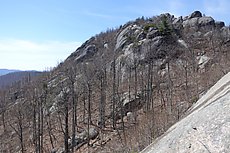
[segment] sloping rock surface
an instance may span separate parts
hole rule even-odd
[[[221,79],[200,99],[198,101],[188,112],[188,115],[169,129],[164,135],[157,140],[142,151],[142,153],[205,153],[209,153],[213,152],[218,153],[226,153],[230,152],[230,72]]]

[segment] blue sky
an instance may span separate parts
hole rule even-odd
[[[50,67],[56,66],[58,62],[62,61],[72,53],[78,46],[89,38],[109,28],[114,28],[127,22],[142,16],[149,17],[168,12],[177,16],[184,16],[189,14],[195,10],[199,10],[207,16],[211,16],[216,20],[223,20],[228,26],[230,22],[230,1],[228,0],[143,0],[62,0],[1,0],[0,5],[0,68],[4,68],[26,70],[44,70]]]

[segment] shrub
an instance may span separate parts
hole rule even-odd
[[[192,97],[191,102],[192,104],[197,102],[199,99],[197,96],[193,96],[195,97]]]
[[[156,24],[150,23],[146,24],[144,27],[144,31],[146,31],[146,32],[151,28],[157,28]]]

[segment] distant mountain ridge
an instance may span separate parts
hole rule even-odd
[[[5,75],[9,73],[15,72],[19,72],[21,70],[8,69],[0,69],[0,76]]]
[[[0,88],[5,88],[3,87],[11,86],[13,83],[24,80],[28,80],[41,74],[43,72],[35,71],[18,71],[20,70],[16,71],[18,70],[15,71],[10,73],[10,71],[8,71],[9,73],[0,76]]]

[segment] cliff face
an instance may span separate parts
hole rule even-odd
[[[193,105],[186,116],[181,120],[174,125],[161,137],[152,144],[142,151],[142,153],[155,153],[153,152],[162,153],[170,153],[175,152],[180,153],[184,153],[195,152],[193,153],[202,152],[214,152],[218,153],[225,152],[230,152],[230,103],[230,72],[222,78],[203,96],[199,99],[197,103]]]

